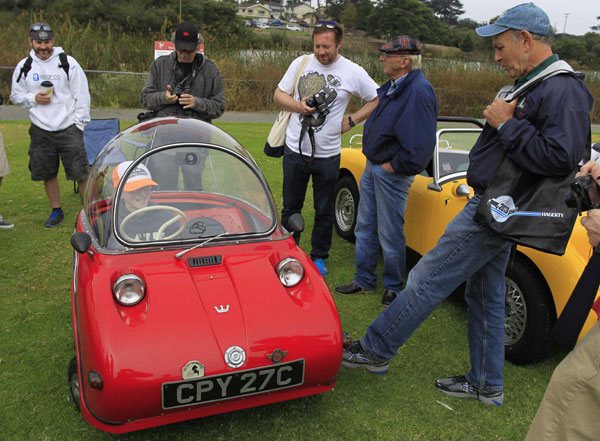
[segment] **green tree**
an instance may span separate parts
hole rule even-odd
[[[358,9],[354,3],[350,2],[346,2],[341,17],[341,21],[345,27],[350,27],[355,28],[359,25],[358,14]]]
[[[562,38],[555,41],[552,46],[555,53],[557,53],[561,59],[572,61],[576,61],[580,62],[585,63],[587,54],[586,47],[584,41],[577,40],[572,38]]]
[[[434,11],[435,16],[439,18],[444,22],[448,24],[456,24],[459,16],[465,13],[462,3],[458,0],[421,0],[421,3],[430,8]]]
[[[591,29],[593,30],[600,31],[600,24],[594,26],[592,26]],[[600,20],[600,16],[599,17],[598,15],[597,20]]]
[[[446,44],[451,42],[451,35],[448,26],[435,18],[432,10],[422,4],[417,0],[381,0],[377,5],[369,17],[369,25],[368,30],[371,35],[382,38],[386,38],[392,36],[406,34],[415,35],[424,42],[439,44]]]

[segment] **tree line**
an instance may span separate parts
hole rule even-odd
[[[161,39],[172,32],[179,21],[188,20],[198,23],[213,45],[243,48],[254,41],[243,25],[243,19],[237,15],[237,2],[233,0],[218,1],[210,0],[0,0],[0,14],[29,14],[32,20],[45,14],[59,15],[64,14],[81,25],[92,23],[109,27],[116,32],[123,32],[144,40],[156,38]],[[381,39],[400,34],[411,34],[417,36],[425,43],[455,47],[466,53],[478,52],[491,56],[489,40],[477,36],[474,29],[483,24],[468,18],[460,18],[465,14],[461,0],[367,0],[328,0],[327,5],[328,17],[343,24],[347,31],[360,30],[367,36]],[[600,23],[583,36],[556,34],[552,43],[554,51],[562,58],[569,61],[579,68],[600,69],[600,32]]]

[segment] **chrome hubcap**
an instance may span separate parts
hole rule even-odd
[[[507,277],[505,280],[506,284],[505,313],[505,345],[511,345],[516,343],[521,339],[525,332],[526,324],[527,311],[523,295],[518,285],[511,279]]]
[[[345,232],[349,231],[352,227],[356,215],[354,205],[354,199],[350,190],[346,188],[341,188],[337,195],[335,202],[335,215],[338,226]]]

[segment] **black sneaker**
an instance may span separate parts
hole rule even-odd
[[[388,289],[384,289],[383,294],[382,301],[382,305],[385,307],[389,306],[397,296],[398,294],[394,291]]]
[[[388,371],[389,365],[389,361],[379,361],[372,356],[366,353],[361,344],[360,341],[355,341],[343,350],[343,356],[342,365],[349,368],[364,368],[368,371],[375,374],[384,374]]]
[[[3,229],[9,229],[14,227],[14,224],[7,221],[3,219],[3,218],[0,214],[0,228]]]
[[[436,380],[436,386],[442,393],[459,398],[473,398],[486,404],[499,406],[503,405],[504,395],[502,391],[487,391],[481,390],[469,383],[464,375],[458,376],[441,379]]]
[[[51,214],[45,223],[45,227],[54,227],[61,223],[65,219],[63,210],[60,208],[56,208],[55,210],[54,208]]]
[[[367,293],[375,291],[372,289],[364,289],[359,286],[353,282],[349,284],[341,286],[335,288],[335,291],[340,294],[348,295],[350,294]]]

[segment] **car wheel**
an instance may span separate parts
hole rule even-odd
[[[346,240],[353,242],[355,240],[354,233],[358,211],[359,195],[359,191],[354,178],[350,175],[340,177],[335,188],[335,228],[339,236]]]
[[[81,402],[80,387],[79,379],[78,375],[77,360],[74,356],[69,363],[68,370],[68,378],[71,395],[77,411],[80,411]]]
[[[545,358],[552,346],[551,332],[556,321],[556,315],[548,286],[534,264],[522,256],[518,255],[510,261],[506,272],[505,347],[505,358],[515,364],[530,364]]]

